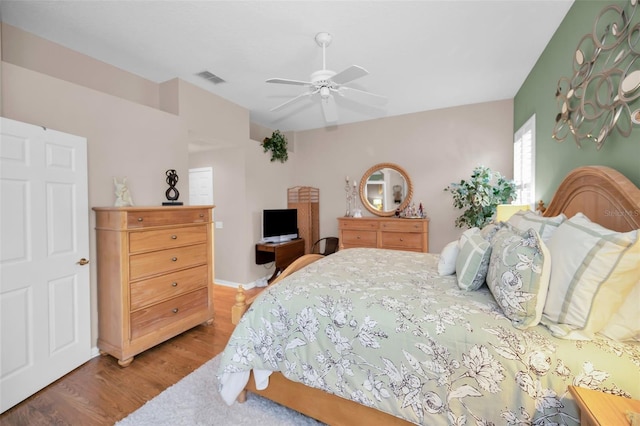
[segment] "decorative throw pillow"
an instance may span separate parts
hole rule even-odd
[[[548,245],[551,253],[552,265],[551,279],[542,321],[556,336],[571,339],[591,339],[593,335],[603,329],[614,314],[620,307],[638,279],[637,272],[640,268],[640,243],[637,230],[624,233],[616,232],[594,223],[581,213],[577,214],[560,225]]]
[[[508,223],[521,231],[525,231],[529,229],[533,229],[538,232],[544,242],[548,243],[554,233],[558,228],[567,218],[564,214],[552,217],[544,217],[531,211],[518,211],[511,216],[507,222]]]
[[[523,329],[537,325],[541,319],[548,289],[551,269],[551,257],[549,251],[537,232],[531,228],[523,233],[509,228],[502,228],[495,236],[493,241],[487,278],[487,284],[496,301],[501,307],[505,316],[511,319],[515,328]]]
[[[458,240],[449,243],[445,246],[440,255],[438,266],[438,273],[442,276],[455,274],[456,270],[456,261],[459,251]]]
[[[493,238],[497,232],[505,226],[504,222],[500,222],[496,223],[491,223],[487,225],[480,230],[480,234],[481,234],[483,238],[491,243]]]
[[[635,340],[640,341],[640,279],[635,285],[621,306],[600,333],[612,339],[620,341]]]
[[[484,239],[480,233],[479,228],[472,228],[465,231],[461,236],[459,242],[459,249],[460,251],[456,260],[456,271],[458,284],[461,289],[466,290],[477,290],[485,282],[491,251],[490,243]]]

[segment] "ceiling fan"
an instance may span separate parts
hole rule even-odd
[[[369,74],[367,70],[357,65],[352,65],[338,73],[326,69],[326,47],[332,42],[332,35],[326,32],[321,32],[315,35],[315,41],[323,50],[323,68],[311,74],[310,81],[306,81],[277,78],[266,79],[266,83],[273,83],[306,86],[308,90],[293,98],[271,109],[270,111],[279,110],[300,100],[318,94],[320,99],[326,123],[333,123],[337,122],[338,117],[334,93],[341,96],[358,97],[364,102],[380,105],[386,102],[386,97],[372,93],[346,86],[346,84]]]

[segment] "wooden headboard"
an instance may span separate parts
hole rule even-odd
[[[624,232],[640,228],[640,189],[618,171],[606,166],[586,166],[575,169],[567,175],[559,187],[543,214],[548,217],[564,213],[568,218],[581,211],[592,221],[612,230]]]

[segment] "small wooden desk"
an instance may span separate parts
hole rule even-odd
[[[569,391],[574,398],[580,410],[580,422],[582,426],[615,425],[631,425],[626,416],[626,411],[636,412],[640,412],[640,401],[608,394],[602,392],[574,386],[569,386]]]
[[[255,250],[256,256],[256,264],[265,264],[271,262],[275,262],[275,271],[268,281],[270,283],[288,266],[295,260],[305,254],[305,246],[304,239],[300,238],[289,242],[275,243],[256,244]]]

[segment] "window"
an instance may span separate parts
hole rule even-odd
[[[535,114],[514,134],[514,179],[517,189],[517,198],[515,201],[519,204],[529,204],[535,209]]]

